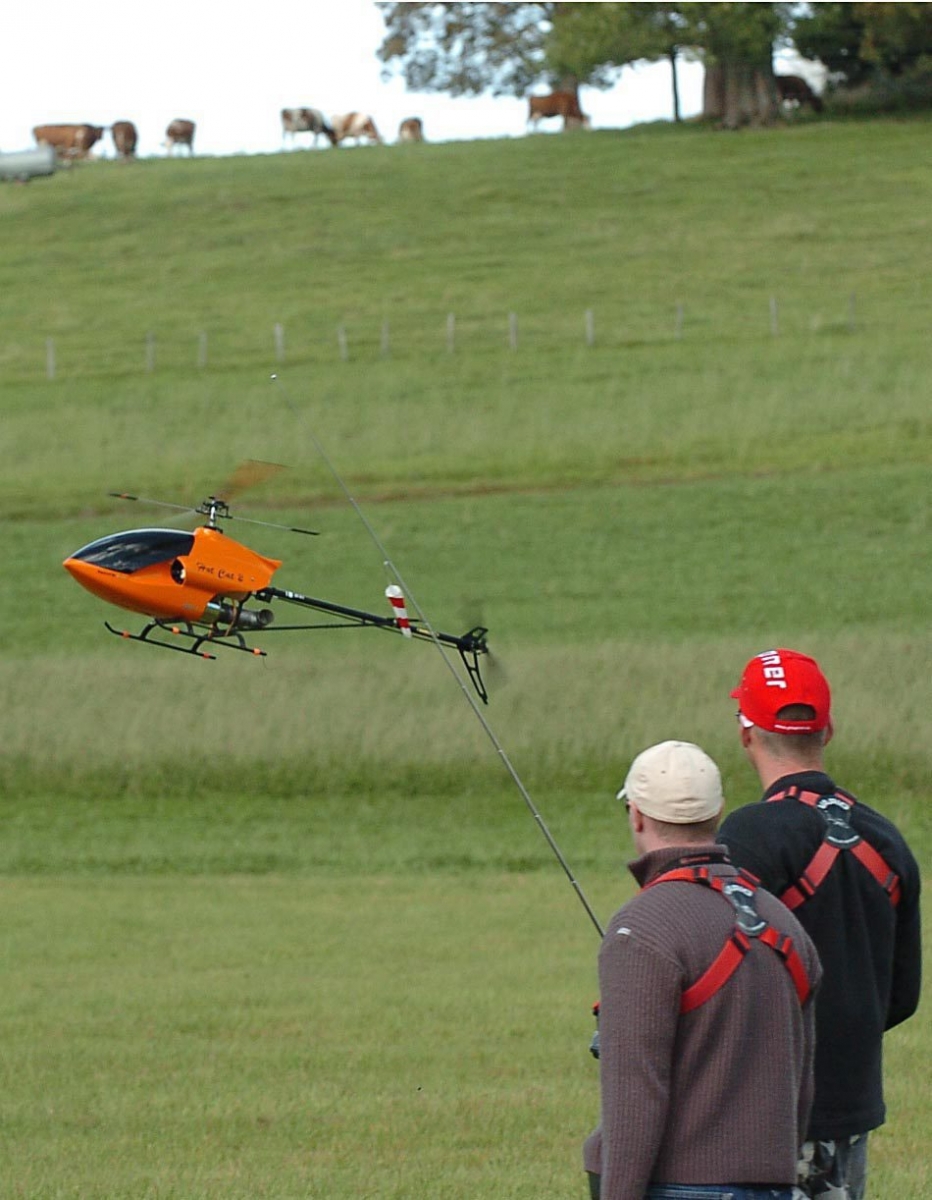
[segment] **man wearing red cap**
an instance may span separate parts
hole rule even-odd
[[[752,872],[795,913],[819,950],[825,975],[816,1007],[815,1097],[800,1165],[800,1188],[817,1200],[864,1200],[866,1180],[868,1132],[883,1124],[882,1033],[910,1017],[917,1009],[921,980],[920,877],[915,859],[893,823],[837,786],[824,769],[824,750],[833,733],[830,686],[815,660],[794,650],[776,648],[751,658],[732,697],[737,700],[741,743],[764,788],[762,801],[734,811],[721,825],[720,836],[735,863]]]

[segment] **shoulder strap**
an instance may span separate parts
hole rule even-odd
[[[792,910],[799,907],[814,894],[829,873],[841,851],[849,851],[873,877],[885,892],[894,908],[901,898],[900,879],[875,848],[863,840],[850,824],[849,815],[856,802],[855,797],[841,788],[827,794],[802,789],[794,785],[767,798],[767,803],[789,799],[798,801],[818,811],[826,826],[822,843],[796,883],[788,887],[780,896],[781,901]]]
[[[734,908],[736,915],[735,927],[722,949],[704,973],[681,994],[680,1013],[687,1013],[701,1006],[722,988],[737,970],[750,948],[752,938],[757,938],[779,955],[791,976],[800,1004],[804,1004],[811,993],[811,984],[803,962],[790,937],[778,931],[758,914],[755,905],[755,896],[759,881],[750,873],[740,868],[734,877],[713,876],[707,866],[675,867],[648,883],[647,888],[666,882],[686,882],[702,884],[721,894]]]

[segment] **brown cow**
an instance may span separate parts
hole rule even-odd
[[[417,117],[413,117],[402,120],[399,126],[398,138],[399,142],[424,142],[423,125],[421,119]]]
[[[283,132],[283,144],[287,137],[293,144],[295,134],[301,132],[309,132],[313,134],[313,143],[316,148],[321,133],[334,145],[338,144],[335,132],[324,116],[319,110],[312,108],[286,108],[281,110],[281,117]]]
[[[335,145],[351,138],[358,144],[364,139],[374,144],[381,144],[382,140],[371,116],[357,112],[352,112],[344,115],[336,115],[331,118],[331,124],[336,137]]]
[[[545,96],[529,96],[529,109],[527,123],[536,129],[540,120],[553,117],[562,117],[564,122],[564,130],[581,127],[590,128],[590,120],[581,110],[577,94],[570,91],[557,91]]]
[[[135,156],[138,137],[136,126],[130,121],[119,120],[113,123],[111,127],[111,136],[118,155],[121,159],[128,160]]]
[[[195,122],[185,119],[176,119],[171,121],[166,130],[166,138],[164,145],[168,153],[172,155],[175,146],[187,146],[189,155],[193,155],[193,143],[196,127]]]
[[[86,158],[91,148],[103,135],[104,128],[87,124],[62,124],[60,125],[42,125],[33,128],[33,135],[37,143],[52,146],[59,158],[66,159]]]
[[[823,112],[823,103],[821,97],[814,91],[806,80],[796,75],[775,75],[775,82],[778,99],[781,104],[801,106],[807,104],[811,107],[814,112],[819,113]]]

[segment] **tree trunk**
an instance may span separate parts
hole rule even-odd
[[[706,66],[704,75],[703,90],[703,118],[710,120],[722,120],[725,112],[725,71],[722,64],[715,63]]]
[[[777,105],[772,69],[752,63],[720,62],[707,68],[704,83],[703,118],[720,120],[723,129],[737,129],[747,125],[757,126],[771,123],[777,116]]]
[[[672,89],[674,121],[678,123],[682,120],[681,115],[677,68],[677,47],[673,46],[669,52],[669,57],[671,66],[672,80]]]

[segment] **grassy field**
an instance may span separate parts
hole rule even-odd
[[[0,193],[0,360],[4,643],[0,872],[12,917],[0,943],[6,1052],[0,1065],[1,1197],[95,1197],[561,1197],[583,1193],[579,1145],[598,1115],[597,1076],[588,1053],[597,937],[437,651],[370,631],[267,636],[265,660],[232,654],[207,664],[109,638],[102,604],[77,588],[58,565],[75,548],[114,529],[175,522],[173,514],[107,499],[110,489],[194,505],[251,457],[289,467],[236,502],[241,514],[320,529],[316,540],[239,526],[229,532],[284,562],[277,584],[381,612],[386,579],[380,556],[313,446],[323,444],[433,625],[449,632],[490,626],[489,720],[603,921],[630,892],[622,817],[611,798],[636,751],[669,735],[699,740],[722,765],[730,805],[756,797],[727,695],[747,657],[771,644],[794,644],[819,656],[837,692],[830,769],[899,822],[929,875],[930,635],[927,624],[932,300],[924,267],[932,186],[927,121],[797,126],[735,136],[694,128],[206,160],[92,164]],[[923,1016],[888,1037],[889,1124],[874,1138],[871,1200],[924,1200],[931,1186],[924,1142],[932,1113],[921,1075],[931,1038]],[[285,363],[275,361],[274,323],[286,330]],[[46,339],[55,341],[56,378],[46,378]],[[447,314],[456,314],[456,348],[446,347]]]

